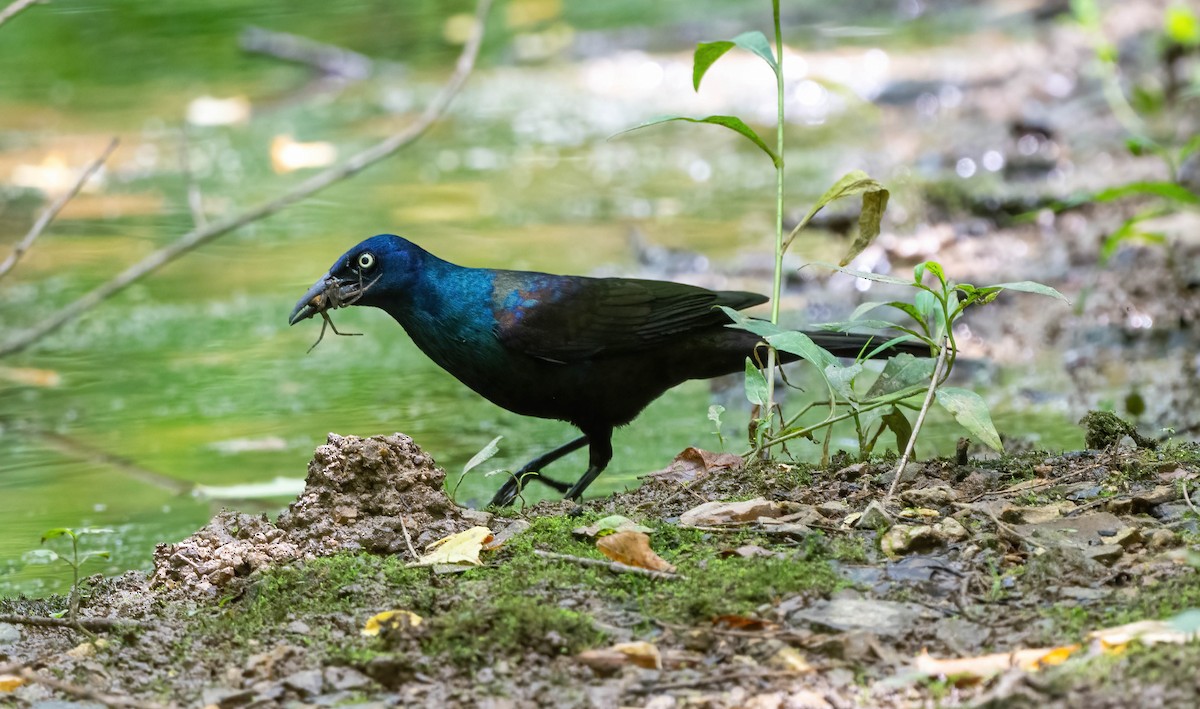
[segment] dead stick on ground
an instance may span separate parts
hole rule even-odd
[[[399,132],[349,158],[344,162],[309,178],[282,195],[236,215],[213,222],[188,232],[169,245],[151,254],[108,281],[43,320],[41,324],[0,345],[0,358],[23,350],[132,284],[200,246],[236,229],[274,214],[345,179],[390,156],[420,138],[445,111],[453,97],[458,93],[473,68],[484,34],[486,16],[492,4],[491,0],[479,0],[471,34],[458,59],[452,76],[415,122]]]
[[[893,480],[883,502],[889,501],[893,496],[898,485],[900,479],[914,448],[916,439],[922,426],[926,414],[932,403],[937,387],[940,383],[941,374],[947,356],[949,341],[945,336],[942,340],[940,349],[926,397],[914,426],[905,450],[898,463]]]
[[[645,576],[656,579],[667,580],[684,579],[679,574],[662,572],[630,565],[615,561],[606,561],[539,550],[534,550],[535,555],[545,558],[556,560],[566,561],[580,565],[604,568],[617,573],[628,573]]]
[[[36,683],[67,695],[100,703],[108,707],[117,707],[133,709],[158,709],[164,705],[140,701],[135,699],[107,694],[90,688],[62,681],[39,673],[29,668],[20,669],[19,676],[29,682]]]
[[[2,25],[7,21],[30,6],[39,2],[44,2],[49,0],[17,0],[8,6],[2,11],[0,11],[0,25]]]
[[[41,627],[53,627],[74,628],[81,627],[93,630],[108,630],[133,629],[143,626],[137,621],[115,618],[79,618],[75,621],[65,618],[60,618],[37,616],[0,615],[0,623]]]
[[[1188,489],[1189,485],[1187,479],[1182,481],[1182,490],[1184,499],[1187,505],[1194,514],[1200,515],[1200,511],[1193,504],[1190,498]]]
[[[406,545],[414,561],[419,560],[420,558],[413,545],[403,517],[401,514],[400,521],[402,531]]]
[[[68,191],[60,196],[46,208],[38,218],[28,233],[14,247],[12,252],[0,265],[0,280],[13,269],[39,236],[72,198],[76,195],[91,176],[98,170],[117,147],[118,141],[115,137],[100,155],[82,171],[76,181]]]

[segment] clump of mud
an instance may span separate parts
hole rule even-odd
[[[189,594],[215,595],[218,590],[258,569],[302,557],[323,556],[345,551],[391,554],[407,549],[406,530],[413,546],[422,546],[465,527],[461,513],[444,492],[444,471],[405,434],[363,438],[329,434],[326,444],[319,446],[309,464],[305,490],[273,524],[267,517],[224,511],[194,535],[176,544],[161,544],[155,549],[152,585],[169,589],[186,589]]]

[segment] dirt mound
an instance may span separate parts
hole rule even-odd
[[[405,434],[363,438],[329,434],[326,444],[319,446],[309,464],[305,490],[273,524],[266,517],[224,511],[194,535],[176,544],[161,544],[155,549],[153,586],[187,589],[189,593],[213,594],[236,578],[243,578],[260,568],[306,556],[325,556],[341,551],[362,551],[384,554],[396,553],[407,547],[406,533],[414,546],[421,546],[464,527],[461,513],[444,492],[444,471]]]

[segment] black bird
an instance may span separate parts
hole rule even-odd
[[[651,402],[679,383],[742,371],[761,338],[744,330],[728,327],[730,320],[716,305],[739,310],[767,302],[766,296],[747,292],[719,291],[665,281],[552,275],[544,273],[465,267],[446,262],[398,235],[380,235],[365,240],[342,255],[299,301],[289,318],[290,324],[348,305],[376,306],[391,315],[429,358],[486,399],[517,414],[567,421],[584,435],[527,463],[495,494],[492,504],[510,505],[527,479],[537,479],[576,500],[611,461],[613,428],[629,423]],[[590,466],[573,486],[543,476],[543,467],[587,444]],[[858,334],[806,333],[818,344],[841,357],[857,357],[873,338]],[[907,352],[928,356],[928,348],[903,342],[878,356]]]

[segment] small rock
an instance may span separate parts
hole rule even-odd
[[[911,553],[928,551],[938,546],[940,540],[931,525],[897,525],[890,528],[880,539],[881,550],[888,556],[893,558]]]
[[[807,623],[821,629],[828,629],[841,632],[864,631],[882,637],[898,637],[912,630],[914,626],[923,621],[926,612],[920,605],[874,599],[833,599],[816,603],[792,614],[789,621]]]
[[[324,682],[334,690],[356,690],[365,689],[371,686],[372,680],[364,674],[353,668],[348,667],[330,666],[324,670]]]
[[[283,679],[282,683],[287,688],[297,692],[303,696],[309,696],[319,694],[323,688],[324,678],[322,672],[316,669],[304,670],[294,673]]]
[[[821,515],[829,519],[839,519],[848,513],[849,507],[846,502],[839,500],[830,500],[818,504],[816,508]]]
[[[872,501],[861,514],[861,515],[854,524],[855,527],[861,529],[873,529],[877,530],[890,528],[893,523],[892,518],[878,501]]]
[[[224,709],[241,706],[250,702],[254,696],[253,691],[248,689],[208,688],[201,691],[201,703],[207,707],[215,706]]]
[[[1181,493],[1175,486],[1169,485],[1160,485],[1151,490],[1142,492],[1134,495],[1132,500],[1135,512],[1149,511],[1153,507],[1179,499]]]
[[[1083,552],[1085,556],[1093,560],[1106,565],[1110,565],[1117,561],[1124,553],[1124,548],[1117,544],[1105,544],[1085,548]]]
[[[307,635],[312,631],[309,625],[303,621],[299,620],[294,620],[285,627],[285,632],[301,635]]]
[[[1105,510],[1115,515],[1125,515],[1132,514],[1133,510],[1133,499],[1126,497],[1122,498],[1116,498],[1108,500],[1105,504]]]
[[[868,464],[864,462],[860,462],[842,468],[834,474],[840,480],[846,481],[858,479],[868,471]]]
[[[1037,525],[1061,518],[1065,513],[1075,509],[1075,504],[1068,502],[1061,502],[1037,507],[1007,506],[1001,511],[999,516],[1001,520],[1008,523]]]
[[[906,490],[901,494],[901,498],[904,503],[913,507],[934,508],[946,507],[958,500],[958,493],[948,486],[940,485],[928,488]]]
[[[22,636],[20,630],[14,625],[6,623],[0,623],[0,645],[14,644],[20,641]]]
[[[963,525],[953,518],[947,518],[934,525],[935,532],[941,536],[945,541],[954,542],[965,540],[970,536],[970,533]]]
[[[494,516],[493,514],[482,510],[470,509],[460,509],[460,513],[465,520],[476,526],[489,526]]]
[[[1172,548],[1179,545],[1180,541],[1179,536],[1173,531],[1166,529],[1155,529],[1148,535],[1148,546],[1152,549],[1165,549]]]
[[[1120,529],[1111,537],[1110,542],[1118,545],[1127,550],[1130,548],[1143,542],[1144,538],[1139,529],[1135,527],[1128,526]]]
[[[1077,489],[1070,490],[1064,496],[1067,500],[1076,501],[1084,501],[1093,499],[1099,497],[1102,492],[1101,486],[1084,484]]]

